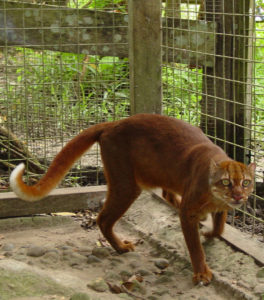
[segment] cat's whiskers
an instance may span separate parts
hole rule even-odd
[[[225,206],[229,206],[228,198],[229,199],[231,198],[227,195],[224,195],[220,193],[216,187],[213,187],[211,190],[212,195],[214,199],[215,200],[221,202],[222,205]]]

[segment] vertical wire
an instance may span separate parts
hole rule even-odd
[[[27,80],[28,82],[27,75],[27,70],[28,66],[26,62],[26,50],[25,46],[26,44],[25,19],[25,5],[23,2],[22,11],[23,11],[22,18],[23,39],[23,46],[22,44],[23,50],[23,64],[24,82],[23,80],[24,86],[24,103],[25,103],[24,107],[25,111],[25,119],[26,120],[22,121],[24,126],[23,125],[25,132],[25,139],[27,146],[29,143],[29,131],[28,133],[29,125],[29,120],[28,122],[29,114],[29,104],[27,90]],[[26,160],[26,166],[28,169],[28,160]],[[27,179],[29,179],[28,175],[27,174]]]
[[[251,0],[250,3],[250,9],[251,9],[249,18],[251,18],[251,22],[250,23],[254,24],[254,27],[250,28],[249,34],[249,38],[252,39],[251,44],[250,42],[251,48],[248,50],[252,52],[251,53],[250,57],[254,59],[256,56],[256,36],[255,9],[256,11],[255,5],[255,1]],[[255,93],[255,76],[252,74],[255,74],[255,64],[252,62],[248,62],[253,65],[252,66],[251,72],[250,76],[251,76],[250,84],[251,90],[250,89],[250,94],[253,99],[251,99],[251,108],[250,106],[251,118],[250,117],[251,123],[252,123],[252,119],[256,120],[255,119],[254,115],[253,117],[254,112],[254,110],[252,114],[252,104],[255,103],[255,98],[256,100]],[[253,128],[253,140],[254,157],[256,157],[256,150],[255,152],[256,146],[256,139],[255,132],[256,132],[253,124],[251,124],[250,124]],[[254,192],[253,197],[253,207],[255,213],[256,207],[256,196]],[[252,137],[252,128],[250,128],[250,137]],[[253,218],[254,222],[253,226],[255,229],[255,218]],[[256,189],[256,179],[254,183]],[[264,239],[264,229],[263,231],[263,241]],[[252,138],[250,138],[250,142],[252,142]],[[250,159],[251,161],[251,156]]]
[[[9,97],[9,89],[12,87],[10,86],[9,88],[8,72],[8,49],[7,42],[8,44],[7,37],[7,33],[8,35],[7,28],[7,10],[6,3],[4,0],[3,5],[4,3],[3,7],[4,11],[3,10],[4,18],[5,38],[5,46],[3,47],[4,59],[5,69],[4,67],[5,73],[5,77],[4,81],[6,93],[5,94],[5,98],[4,102],[6,107],[7,122],[8,134],[9,132],[9,128],[12,128],[12,123],[10,123],[10,120],[8,116],[11,115],[12,111],[10,108],[8,97]],[[12,162],[11,159],[11,154],[10,147],[8,147],[7,159]],[[9,136],[7,142],[10,146],[11,141]],[[9,175],[11,171],[9,166],[8,169]]]
[[[242,5],[243,5],[243,9],[242,10],[243,14],[242,18],[243,18],[243,30],[238,32],[240,36],[239,39],[243,46],[242,51],[242,59],[240,56],[239,59],[242,60],[239,64],[242,68],[243,78],[239,77],[239,85],[242,85],[243,89],[242,88],[243,95],[242,95],[244,100],[242,104],[241,105],[240,99],[235,99],[236,103],[240,106],[242,106],[244,118],[243,119],[243,123],[242,123],[244,134],[244,143],[243,145],[238,145],[237,147],[241,147],[241,146],[245,149],[246,143],[245,139],[247,135],[246,132],[245,120],[246,108],[247,98],[245,94],[244,96],[244,92],[246,91],[244,84],[245,86],[245,77],[244,79],[246,65],[244,64],[248,63],[245,61],[249,58],[248,54],[246,57],[246,41],[248,42],[246,35],[245,25],[244,24],[247,24],[245,19],[249,17],[245,15],[246,11],[246,5],[245,0]],[[243,213],[243,221],[242,219],[243,228],[245,228],[246,222],[246,204],[244,204],[242,208]],[[236,140],[235,142],[236,146],[238,143]],[[239,15],[238,18],[241,19],[241,16]],[[238,13],[241,14],[241,11]],[[245,157],[244,155],[244,159],[245,161]],[[245,154],[245,150],[244,151]]]
[[[42,118],[43,126],[43,135],[42,133],[40,139],[43,144],[44,152],[43,154],[45,165],[47,165],[48,155],[47,150],[48,146],[47,141],[48,137],[46,124],[49,117],[47,113],[47,100],[44,93],[44,98],[43,95],[40,95],[40,101],[39,106],[40,114],[44,113],[43,114],[43,120]],[[44,39],[44,32],[43,28],[44,28],[43,20],[43,16],[45,13],[45,9],[43,9],[43,5],[41,5],[40,8],[41,30],[42,28],[41,35],[42,45],[44,45],[45,44]],[[46,73],[45,66],[45,54],[44,50],[41,50],[42,73],[43,75],[41,76],[45,76],[45,71]],[[46,88],[44,80],[42,82],[42,89],[45,94]],[[42,105],[41,101],[44,101],[43,105]]]

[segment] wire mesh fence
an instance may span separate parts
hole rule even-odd
[[[235,210],[229,217],[229,223],[257,235],[263,240],[264,234],[263,210],[264,206],[263,163],[263,116],[264,108],[262,76],[263,56],[263,23],[262,8],[264,4],[260,1],[208,1],[173,1],[167,0],[163,5],[162,9],[164,17],[163,26],[176,29],[172,44],[163,40],[163,52],[172,51],[176,62],[163,61],[163,110],[166,114],[187,120],[195,125],[201,126],[204,131],[212,140],[223,148],[233,158],[246,163],[253,161],[257,162],[256,185],[256,192],[241,210]],[[202,33],[209,33],[209,27],[211,23],[216,24],[214,37],[207,41]],[[179,43],[186,43],[187,34],[190,38],[187,45],[183,48],[179,47]],[[171,17],[178,18],[178,23],[171,22]],[[257,15],[256,4],[258,4],[259,15]],[[210,47],[211,42],[213,46],[213,56]],[[196,40],[193,45],[191,39]],[[200,29],[205,26],[203,31]]]
[[[128,48],[128,2],[120,0],[96,0],[6,1],[0,3],[0,161],[1,180],[0,186],[3,191],[8,191],[8,176],[14,165],[22,160],[28,162],[28,181],[33,182],[40,177],[55,155],[65,143],[83,129],[95,123],[123,118],[130,115],[130,92]],[[184,119],[193,124],[201,127],[207,135],[233,158],[248,163],[253,160],[257,163],[256,192],[244,208],[236,211],[229,218],[229,222],[264,238],[263,222],[264,206],[263,161],[264,105],[263,80],[263,54],[264,37],[262,1],[190,0],[165,0],[159,2],[162,20],[162,72],[163,98],[162,103],[163,113],[175,117]],[[66,186],[98,184],[104,183],[98,147],[93,147],[74,168],[61,185]]]
[[[21,156],[25,156],[29,166],[37,157],[41,165],[47,166],[55,155],[67,141],[83,129],[96,123],[118,119],[129,115],[129,74],[127,57],[122,55],[116,56],[116,51],[122,52],[122,47],[128,43],[122,40],[122,30],[127,32],[127,22],[118,22],[122,12],[127,12],[126,6],[119,1],[50,1],[41,1],[37,4],[33,1],[2,1],[0,13],[1,61],[1,97],[0,101],[1,109],[0,115],[2,126],[6,128],[28,147],[33,156],[22,155],[18,156],[11,152],[12,147],[7,148],[3,160],[8,160],[8,164],[3,165],[3,181],[11,168],[21,160]],[[95,146],[82,160],[63,184],[73,186],[77,184],[98,184],[103,182],[98,150]],[[11,136],[3,137],[2,143],[7,143]],[[109,31],[112,36],[107,38]]]

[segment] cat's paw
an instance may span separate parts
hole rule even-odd
[[[193,278],[194,285],[195,284],[207,285],[211,282],[213,275],[210,269],[207,267],[205,272],[201,273],[194,273]]]
[[[120,254],[128,252],[136,250],[135,249],[135,247],[133,243],[126,240],[120,245],[119,246],[118,253],[120,253]]]
[[[202,234],[206,239],[219,238],[220,236],[220,234],[216,233],[213,231],[208,231],[206,232],[202,232]]]

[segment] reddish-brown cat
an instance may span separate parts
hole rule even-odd
[[[126,252],[134,249],[133,244],[127,241],[121,241],[113,231],[114,224],[120,218],[139,195],[142,189],[158,187],[162,187],[164,197],[169,203],[178,208],[183,232],[190,255],[194,273],[193,279],[195,283],[201,282],[207,284],[212,280],[212,273],[206,263],[203,249],[200,242],[199,231],[199,220],[205,217],[208,213],[212,213],[213,219],[213,232],[206,233],[206,237],[216,237],[222,234],[228,209],[240,207],[246,200],[253,189],[253,182],[255,167],[254,162],[248,166],[230,159],[222,149],[212,143],[199,128],[194,127],[183,121],[159,115],[139,114],[123,120],[95,125],[83,131],[66,145],[57,155],[43,178],[36,185],[28,186],[23,183],[22,176],[25,168],[24,164],[18,165],[11,175],[10,180],[11,187],[20,198],[27,201],[36,201],[46,196],[62,179],[76,160],[96,142],[100,144],[104,170],[108,186],[107,199],[98,217],[97,222],[103,234],[115,250],[120,253]]]

